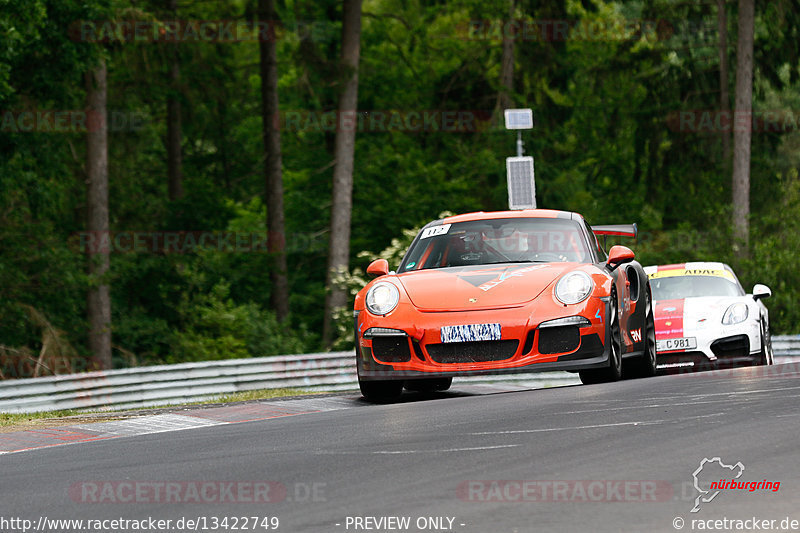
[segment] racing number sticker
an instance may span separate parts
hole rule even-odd
[[[421,235],[420,239],[425,239],[436,236],[443,235],[448,233],[451,226],[451,224],[444,224],[446,225],[435,226],[425,229]]]

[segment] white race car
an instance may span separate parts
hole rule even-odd
[[[689,262],[691,263],[644,267],[652,289],[656,335],[657,361],[659,369],[701,369],[737,366],[774,364],[770,336],[768,310],[761,300],[771,296],[771,290],[766,285],[756,284],[751,295],[746,294],[734,272],[728,265],[717,262]]]

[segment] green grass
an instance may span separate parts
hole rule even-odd
[[[90,417],[95,414],[107,415],[97,421],[105,421],[113,417],[114,413],[137,411],[145,411],[157,409],[164,409],[177,408],[181,405],[207,405],[223,403],[230,403],[306,395],[324,394],[329,391],[309,391],[304,389],[288,388],[246,391],[216,396],[203,401],[182,404],[157,406],[120,410],[105,410],[101,411],[95,410],[70,410],[17,414],[0,413],[0,427],[27,425],[38,422],[42,424],[49,419],[59,419],[74,416],[83,416]]]
[[[240,392],[226,395],[222,395],[212,400],[205,402],[200,402],[201,404],[212,403],[226,403],[278,398],[293,396],[323,394],[328,391],[309,391],[304,389],[290,388],[280,388],[278,389],[266,389]]]
[[[30,421],[35,420],[60,418],[70,416],[85,414],[87,414],[84,410],[84,412],[76,410],[61,410],[63,411],[42,412],[34,413],[14,414],[0,413],[0,427],[11,426]]]

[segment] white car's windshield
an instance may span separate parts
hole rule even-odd
[[[483,265],[518,262],[589,262],[592,257],[586,239],[577,222],[565,219],[523,218],[484,220],[430,226],[424,229],[407,254],[400,268],[400,272],[436,268],[472,265]]]
[[[653,297],[656,300],[683,299],[682,298],[716,296],[723,297],[744,295],[744,291],[736,282],[717,276],[701,276],[681,275],[650,280]]]

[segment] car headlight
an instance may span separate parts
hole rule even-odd
[[[555,295],[558,300],[565,304],[576,304],[586,299],[593,290],[594,284],[590,276],[584,272],[580,271],[576,271],[565,275],[558,282],[555,289]]]
[[[398,305],[399,299],[399,291],[393,284],[385,282],[379,282],[371,287],[366,296],[366,305],[368,310],[375,315],[385,315],[392,311]]]
[[[734,303],[727,308],[722,320],[722,324],[727,325],[732,325],[740,323],[746,320],[749,314],[749,309],[747,305],[743,303]]]

